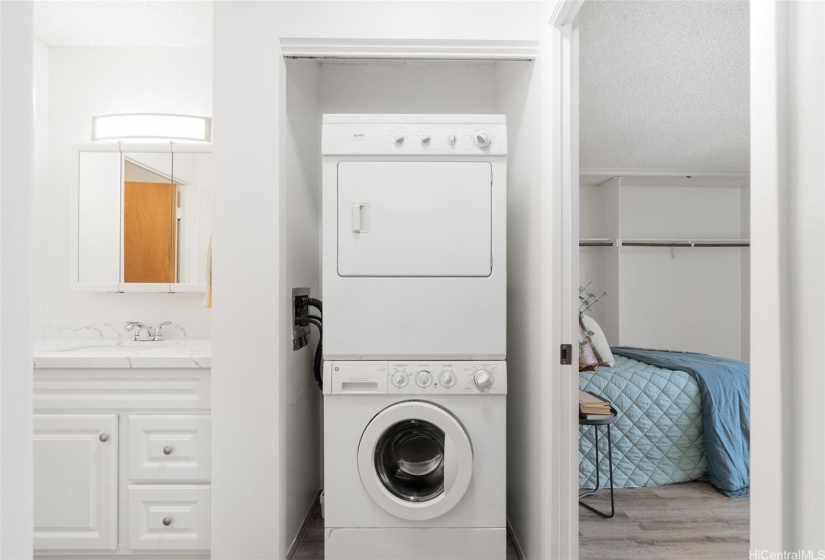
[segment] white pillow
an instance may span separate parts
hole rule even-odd
[[[588,337],[592,345],[600,364],[609,367],[613,367],[615,363],[615,359],[605,336],[602,330],[596,321],[591,317],[585,314],[581,314],[580,321],[582,326],[585,331],[590,331],[594,334]]]

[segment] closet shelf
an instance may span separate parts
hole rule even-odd
[[[610,238],[582,238],[579,242],[579,247],[611,247],[616,246],[616,239]]]
[[[750,239],[701,239],[697,240],[683,239],[622,239],[617,241],[618,246],[625,247],[656,247],[679,248],[745,248],[750,246]]]

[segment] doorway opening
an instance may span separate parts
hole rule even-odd
[[[617,557],[740,557],[749,550],[750,328],[750,231],[749,8],[746,2],[701,4],[689,2],[605,2],[596,0],[583,3],[570,30],[574,57],[572,108],[577,114],[578,165],[572,183],[573,237],[572,276],[577,285],[579,358],[579,432],[573,450],[578,464],[580,559],[602,558],[609,549]],[[595,397],[604,403],[585,403]]]

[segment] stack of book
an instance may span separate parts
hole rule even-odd
[[[580,391],[579,400],[579,405],[580,417],[591,420],[611,418],[611,402],[594,395],[588,392]]]

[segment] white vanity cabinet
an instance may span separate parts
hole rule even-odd
[[[179,367],[111,367],[111,360],[89,358],[89,364],[110,367],[80,367],[76,358],[65,368],[56,367],[52,357],[48,367],[38,367],[38,357],[35,353],[34,388],[34,556],[45,558],[110,558],[126,556],[157,559],[208,558],[210,545],[210,487],[211,469],[210,374],[208,359],[187,360],[190,365]],[[157,366],[169,365],[166,357]]]
[[[80,549],[117,549],[118,457],[118,416],[114,414],[67,414],[36,414],[34,418],[33,466],[34,486],[34,547],[41,550]]]

